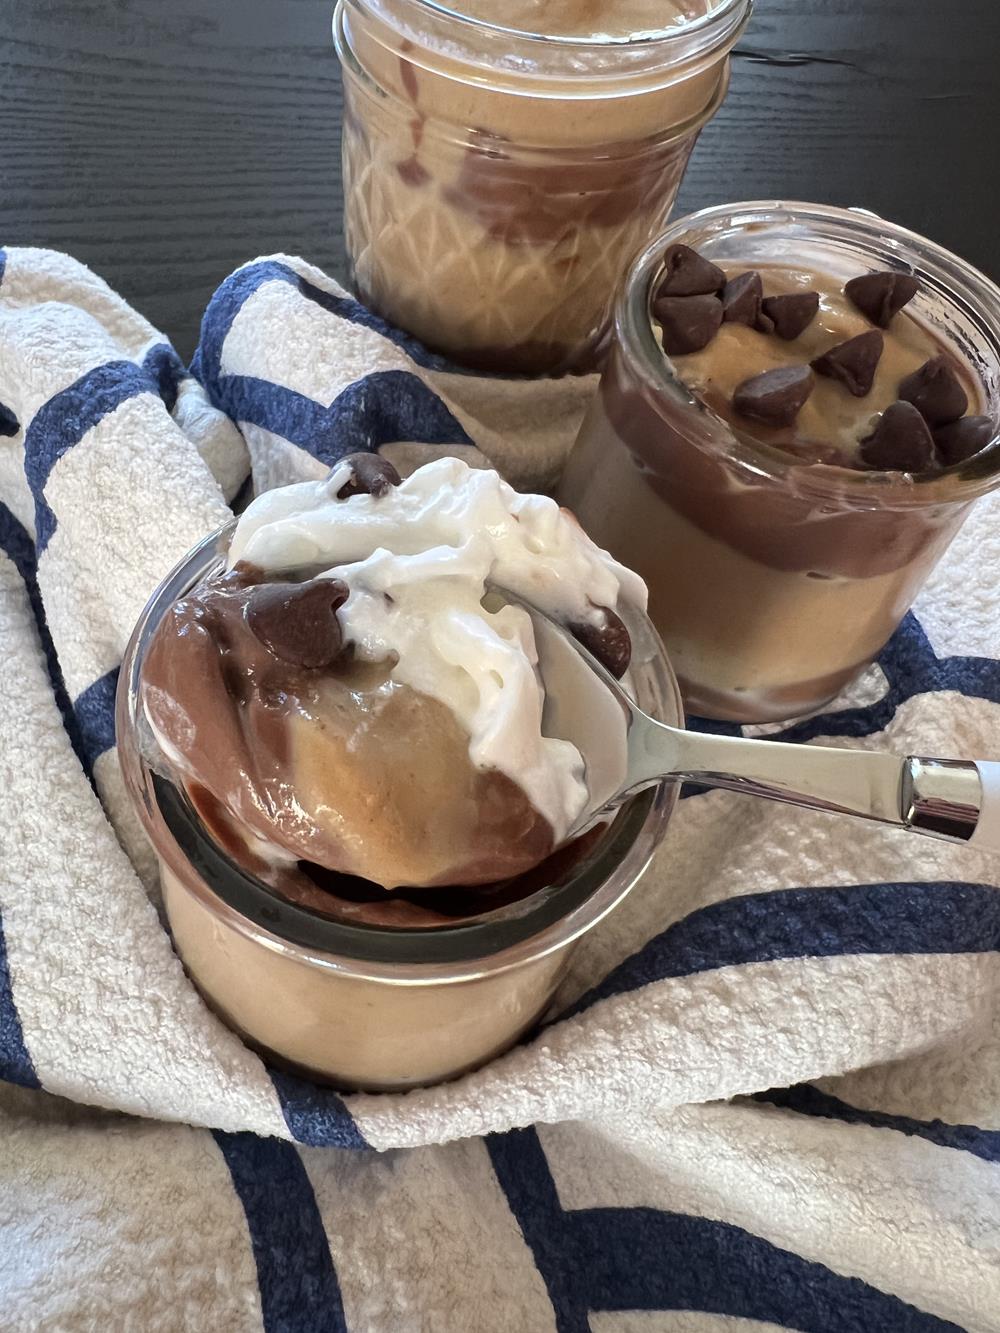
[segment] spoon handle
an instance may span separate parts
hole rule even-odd
[[[866,818],[946,840],[973,844],[980,850],[1000,852],[1000,763],[903,757],[886,753],[693,733],[665,726],[643,715],[634,715],[629,735],[629,778],[635,789],[658,777],[669,776],[795,805]]]

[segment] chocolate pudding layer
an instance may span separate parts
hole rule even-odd
[[[377,6],[369,0],[343,0],[338,17],[338,46],[345,69],[344,173],[347,241],[356,285],[363,299],[385,317],[460,363],[483,369],[538,373],[591,368],[607,327],[611,298],[628,258],[664,223],[700,128],[719,106],[728,85],[728,52],[742,24],[742,1],[653,4],[648,0],[617,4],[567,0],[553,6],[523,2],[502,11],[477,0],[452,7],[473,22],[434,20],[408,0]],[[648,35],[643,51],[626,40],[634,34]],[[705,38],[685,30],[708,22]]]
[[[770,258],[763,253],[768,231],[751,205],[746,258],[739,256],[739,233],[728,234],[723,254],[678,240],[640,258],[619,311],[619,339],[559,491],[561,500],[574,509],[588,532],[648,580],[651,614],[664,638],[690,711],[729,720],[760,723],[805,714],[824,705],[879,653],[964,519],[971,501],[967,471],[984,477],[977,494],[996,470],[996,399],[968,350],[975,345],[936,316],[941,298],[909,271],[848,260],[832,246],[827,266],[797,220],[783,221]]]

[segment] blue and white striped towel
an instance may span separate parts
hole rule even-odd
[[[355,1333],[604,1333],[1000,1329],[1000,863],[950,847],[715,792],[683,800],[659,860],[639,890],[584,943],[559,997],[560,1018],[490,1067],[442,1087],[396,1096],[340,1096],[268,1069],[207,1011],[187,981],[157,916],[151,861],[122,798],[111,723],[116,667],[134,619],[157,580],[198,537],[222,521],[251,464],[258,488],[321,472],[344,451],[376,446],[403,458],[477,446],[519,485],[544,486],[556,474],[593,382],[528,383],[463,376],[376,321],[315,268],[285,257],[251,263],[224,283],[207,311],[193,378],[158,334],[84,267],[49,251],[0,250],[0,1141],[0,1325],[5,1329],[351,1330]],[[984,501],[877,667],[829,713],[779,734],[928,753],[1000,754],[1000,540],[997,503]]]

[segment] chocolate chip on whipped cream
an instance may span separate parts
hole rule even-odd
[[[391,488],[400,484],[401,480],[399,473],[391,462],[374,453],[360,452],[347,456],[336,467],[350,467],[350,473],[348,479],[338,492],[338,498],[345,499],[358,494],[367,494],[378,497],[385,495]]]
[[[338,579],[312,579],[302,583],[272,582],[254,587],[245,605],[247,622],[254,635],[280,660],[308,669],[317,669],[330,666],[344,651],[344,638],[336,613],[350,595],[349,587]]]

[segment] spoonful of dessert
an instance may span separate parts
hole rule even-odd
[[[1000,761],[942,759],[696,733],[659,722],[638,708],[609,669],[569,630],[520,597],[499,589],[506,599],[521,605],[533,617],[540,672],[546,686],[545,732],[572,741],[585,761],[589,801],[568,837],[575,836],[638,791],[669,778],[740,792],[793,805],[864,818],[936,838],[971,845],[979,850],[1000,853]],[[605,687],[595,707],[594,677]]]

